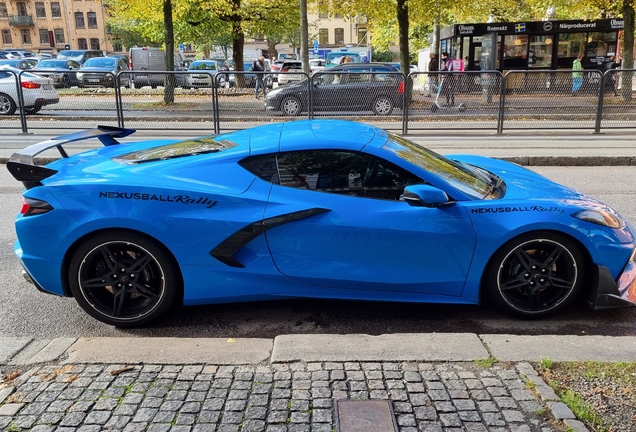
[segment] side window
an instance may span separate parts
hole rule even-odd
[[[402,194],[405,186],[417,183],[423,183],[421,179],[409,172],[389,162],[368,154],[350,151],[324,150],[317,151],[304,151],[279,154],[277,158],[280,185],[284,186],[345,195],[379,199],[398,200]]]
[[[277,184],[279,183],[277,166],[276,163],[276,154],[269,154],[267,155],[249,157],[240,161],[239,164],[248,171],[265,181]]]

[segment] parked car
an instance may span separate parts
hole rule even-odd
[[[276,60],[272,62],[270,67],[272,72],[280,72],[282,65],[285,61],[286,60],[280,59]],[[278,74],[274,74],[273,77],[273,82],[277,82],[278,80]]]
[[[281,66],[278,76],[278,82],[280,86],[285,85],[292,82],[298,82],[307,78],[302,72],[302,61],[292,60],[286,60]]]
[[[56,59],[42,59],[32,71],[38,75],[48,77],[52,79],[56,87],[67,88],[74,86],[79,86],[79,82],[76,76],[77,72],[81,67],[79,63],[73,60],[64,59],[60,60]]]
[[[389,62],[385,64],[387,64],[392,66],[401,71],[401,63],[399,62]],[[420,71],[419,70],[417,66],[418,65],[409,65],[409,73],[416,72]]]
[[[402,107],[404,92],[404,79],[397,69],[389,65],[370,63],[347,63],[349,64],[334,67],[317,73],[312,77],[313,87],[313,110],[318,111],[371,111],[377,115],[388,115],[392,113],[395,107]],[[295,116],[308,111],[308,98],[309,82],[305,80],[300,82],[287,85],[270,91],[265,98],[266,110],[271,111],[280,111],[283,115]]]
[[[11,49],[7,50],[0,50],[0,54],[2,54],[3,58],[10,59],[36,58],[38,56],[33,51],[24,49]]]
[[[29,70],[34,68],[38,63],[38,59],[33,59],[25,58],[23,59],[6,59],[0,60],[0,66],[7,66],[23,70]]]
[[[213,83],[218,84],[219,87],[225,86],[228,79],[228,74],[221,74],[216,78],[217,74],[224,71],[224,68],[220,62],[215,60],[196,60],[189,65],[188,72],[201,72],[199,73],[186,73],[184,87],[186,89],[195,88],[212,87]]]
[[[98,57],[86,60],[77,74],[77,79],[81,87],[97,86],[110,87],[115,87],[115,77],[121,72],[126,72],[130,69],[122,59],[109,57]],[[120,86],[128,88],[132,87],[132,76],[128,73],[124,73],[119,78],[119,82]]]
[[[255,87],[256,83],[256,74],[250,73],[246,73],[242,75],[244,75],[245,85],[248,87]],[[263,82],[267,88],[273,88],[273,75],[269,74],[261,74]],[[248,72],[253,70],[253,61],[245,61],[243,67],[243,72]],[[235,80],[236,82],[235,74],[230,74],[229,77],[230,82],[230,86],[236,86]],[[266,61],[265,68],[267,73],[271,71],[270,67]]]
[[[0,115],[13,115],[19,106],[19,99],[16,84],[16,76],[22,72],[20,83],[26,114],[34,114],[40,111],[43,106],[58,103],[59,101],[59,96],[53,85],[53,81],[49,78],[39,76],[28,72],[24,72],[18,69],[5,66],[0,69]]]
[[[174,303],[184,305],[291,298],[479,304],[486,297],[504,312],[529,319],[561,313],[582,294],[593,310],[636,305],[636,240],[633,226],[605,204],[515,164],[481,156],[465,155],[441,156],[400,136],[367,124],[332,120],[306,120],[271,124],[252,129],[201,138],[141,140],[119,145],[118,140],[135,131],[116,127],[102,127],[74,133],[29,146],[12,155],[6,165],[11,174],[26,187],[15,224],[17,239],[14,249],[28,279],[40,291],[73,298],[92,318],[121,327],[142,326],[162,316]],[[105,146],[63,158],[39,167],[33,158],[46,150],[91,138],[99,138]]]
[[[322,59],[309,59],[309,61],[310,73],[314,73],[322,71],[326,69],[326,60]]]
[[[100,50],[63,50],[58,53],[57,58],[60,59],[69,59],[77,61],[81,66],[89,59],[97,57],[105,57],[104,52]]]

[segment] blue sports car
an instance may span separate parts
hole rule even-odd
[[[182,140],[159,140],[119,143],[116,139],[130,135],[134,130],[103,126],[59,137],[28,147],[12,156],[6,167],[25,186],[22,209],[16,219],[17,242],[14,249],[25,270],[25,277],[41,291],[74,298],[83,309],[98,320],[118,327],[141,326],[161,316],[175,302],[187,305],[288,298],[319,298],[467,304],[478,304],[485,297],[508,312],[521,317],[538,317],[559,311],[584,294],[592,309],[632,306],[636,303],[635,237],[633,227],[608,206],[514,164],[479,156],[443,157],[405,139],[369,125],[335,120],[312,120],[273,124],[221,135]],[[66,143],[97,137],[105,146],[69,157],[63,147]],[[34,164],[34,156],[56,147],[63,157],[45,166]]]

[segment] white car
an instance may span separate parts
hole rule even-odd
[[[36,114],[43,106],[58,103],[59,101],[59,96],[54,86],[52,79],[36,75],[28,72],[24,72],[19,69],[5,67],[0,69],[0,115],[13,115],[19,106],[19,101],[18,92],[16,86],[16,78],[22,71],[21,78],[21,89],[25,106],[24,111],[27,114]]]
[[[283,85],[287,84],[291,82],[298,82],[303,80],[307,77],[302,73],[302,62],[294,60],[287,60],[282,64],[278,76],[278,81],[279,85]]]
[[[309,62],[310,73],[314,73],[322,71],[326,69],[326,60],[322,59],[310,59]]]

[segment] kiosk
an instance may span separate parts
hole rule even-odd
[[[571,69],[573,61],[580,52],[583,56],[583,69],[603,69],[612,56],[616,56],[620,32],[624,26],[624,20],[616,18],[596,20],[552,20],[533,22],[491,23],[455,24],[440,30],[440,52],[448,52],[451,58],[460,58],[465,60],[467,70],[529,70],[540,69],[553,70],[566,68]],[[481,63],[485,60],[488,65]],[[485,46],[487,52],[482,51]]]

